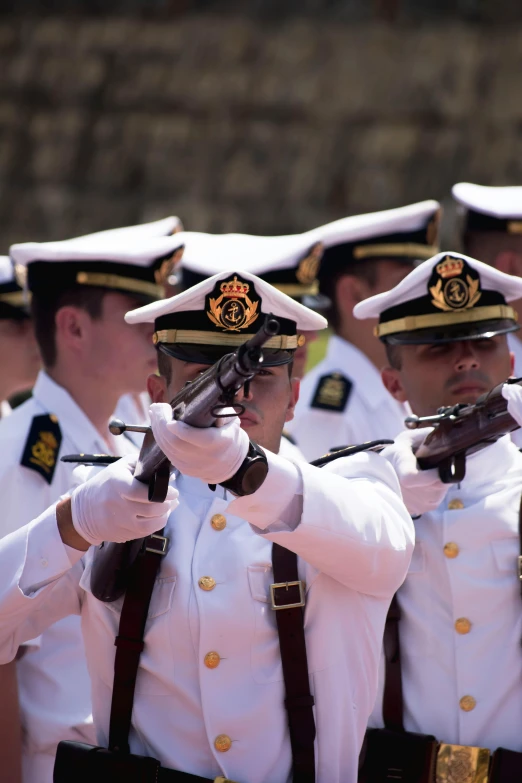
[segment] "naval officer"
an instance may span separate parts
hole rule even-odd
[[[506,782],[522,779],[522,649],[522,606],[518,560],[521,550],[519,527],[522,485],[522,456],[507,434],[466,459],[465,478],[458,483],[442,484],[436,470],[418,471],[413,451],[429,430],[405,432],[383,452],[397,471],[407,507],[415,518],[416,544],[407,579],[396,595],[401,619],[391,617],[387,630],[392,640],[370,725],[400,731],[408,759],[419,750],[419,737],[408,734],[413,745],[408,749],[406,732],[435,737],[441,744],[434,760],[438,779]],[[408,402],[416,415],[431,416],[442,406],[473,402],[512,374],[512,360],[507,337],[519,330],[513,305],[522,295],[522,278],[510,276],[474,259],[455,253],[442,253],[420,265],[391,290],[360,303],[355,309],[356,318],[378,319],[377,333],[387,352],[388,364],[383,370],[383,383],[399,402]],[[368,781],[380,783],[392,768],[402,767],[389,744],[390,756],[368,743]],[[494,757],[495,776],[488,778],[490,758],[498,748],[506,749]],[[406,779],[419,783],[429,778],[420,776]],[[504,395],[514,391],[504,385]],[[371,735],[378,744],[380,735]],[[390,651],[400,649],[399,657]]]

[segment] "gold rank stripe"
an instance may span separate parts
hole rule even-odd
[[[128,291],[134,293],[145,294],[156,299],[162,299],[164,296],[164,290],[162,286],[150,282],[122,276],[114,274],[87,272],[79,272],[76,277],[77,284]]]
[[[274,284],[274,287],[283,293],[291,297],[303,296],[307,295],[314,296],[318,294],[319,290],[319,284],[317,280],[310,285],[294,284]]]
[[[512,307],[504,305],[490,305],[492,306],[477,307],[473,309],[415,316],[408,316],[377,325],[374,331],[375,336],[380,337],[401,332],[412,331],[434,327],[450,325],[471,323],[496,319],[511,319],[517,322],[518,318],[516,311]]]
[[[4,294],[0,294],[0,301],[15,307],[26,305],[27,301],[23,291],[15,291],[13,292],[9,292]]]
[[[153,344],[164,343],[174,344],[176,343],[238,347],[255,335],[251,333],[239,334],[230,334],[205,331],[174,329],[156,331],[153,336]],[[269,339],[262,347],[283,350],[292,350],[304,344],[305,339],[303,335],[279,335]]]
[[[422,259],[428,259],[435,255],[439,252],[439,246],[414,243],[386,243],[384,244],[372,244],[356,246],[353,251],[354,258],[358,259],[362,259],[370,257],[408,257]]]

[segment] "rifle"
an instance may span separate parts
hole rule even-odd
[[[426,438],[415,452],[419,468],[423,470],[438,468],[440,478],[443,483],[458,483],[464,479],[466,456],[484,448],[506,434],[519,428],[518,424],[507,411],[507,402],[503,397],[501,391],[505,384],[501,383],[488,392],[480,396],[474,404],[460,403],[456,405],[439,408],[436,415],[422,417],[412,416],[405,419],[406,428],[413,429],[432,425],[436,428]],[[504,382],[522,384],[522,378],[510,378]]]
[[[224,416],[241,414],[244,407],[234,401],[237,392],[249,383],[262,368],[263,358],[262,347],[279,332],[279,322],[273,316],[267,316],[263,325],[257,333],[234,352],[224,356],[194,380],[187,383],[171,402],[173,418],[193,426],[202,428],[215,425],[215,420]],[[106,602],[115,600],[125,592],[128,572],[144,545],[162,547],[161,554],[166,554],[166,540],[161,534],[121,544],[105,542],[95,551],[91,576],[91,590],[98,599]],[[144,432],[145,436],[134,473],[136,479],[148,485],[149,501],[162,502],[166,497],[172,465],[156,443],[151,428],[127,425],[119,420],[113,420],[108,427],[113,434],[121,434],[126,430]],[[236,475],[233,489],[239,494],[251,494],[257,490],[264,480],[268,470],[266,457],[256,444],[251,443],[247,457]],[[223,407],[234,407],[234,414],[222,414]],[[222,484],[228,487],[231,480]]]

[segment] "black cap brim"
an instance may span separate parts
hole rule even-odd
[[[519,330],[519,325],[511,319],[498,319],[487,321],[480,321],[476,323],[448,325],[434,328],[421,329],[407,332],[400,332],[380,338],[382,341],[390,345],[406,345],[439,344],[470,340],[488,339],[498,335],[510,333]]]
[[[215,345],[211,346],[192,344],[174,343],[161,343],[157,345],[157,349],[170,356],[185,362],[211,365],[215,363],[224,356],[228,354],[233,353],[235,349],[230,346],[223,346]],[[295,351],[291,351],[276,349],[271,349],[263,348],[263,366],[267,367],[284,365],[291,362]]]

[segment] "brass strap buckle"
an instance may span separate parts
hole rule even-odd
[[[214,783],[237,783],[237,782],[230,779],[226,778],[222,776],[219,776],[214,779]]]
[[[489,775],[490,750],[486,748],[441,743],[437,753],[436,776],[436,783],[488,783]]]
[[[296,608],[305,606],[305,582],[298,580],[300,581],[295,581],[270,584],[271,605],[272,609],[277,611],[284,609]],[[299,586],[299,602],[288,604],[277,605],[275,601],[275,591],[279,589],[284,589],[288,590],[289,587],[294,587]]]
[[[149,537],[151,540],[148,546],[145,547],[145,551],[163,556],[167,555],[169,538],[158,534],[153,534]],[[157,546],[154,542],[158,542]]]

